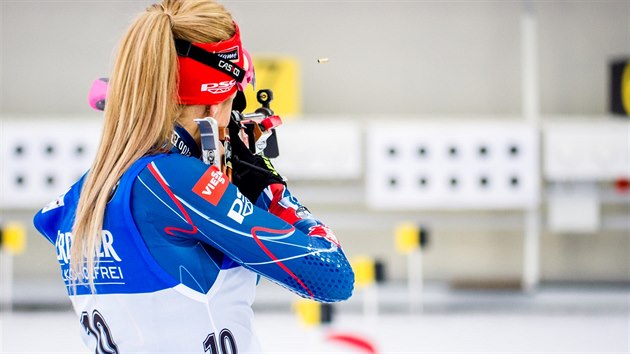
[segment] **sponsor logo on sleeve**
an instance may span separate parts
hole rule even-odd
[[[227,215],[229,217],[241,225],[245,217],[253,213],[253,204],[243,195],[237,190],[237,197],[234,201]]]
[[[201,197],[213,205],[217,206],[226,190],[228,185],[227,176],[220,171],[216,166],[211,166],[200,178],[193,188],[193,192]]]

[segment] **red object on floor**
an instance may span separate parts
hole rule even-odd
[[[619,178],[615,180],[615,189],[619,192],[625,193],[629,191],[630,189],[630,180],[627,178]]]
[[[347,344],[355,348],[363,350],[365,353],[374,354],[378,353],[374,345],[366,339],[360,337],[356,335],[340,333],[329,333],[326,340],[339,342]]]

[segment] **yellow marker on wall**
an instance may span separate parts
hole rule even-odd
[[[357,288],[364,287],[371,285],[376,281],[375,261],[371,258],[366,256],[358,256],[351,259],[351,265],[355,275],[355,284]]]
[[[295,302],[293,307],[295,312],[302,323],[308,326],[315,326],[320,324],[321,318],[321,305],[313,300],[304,299],[300,299]]]
[[[9,253],[16,255],[22,254],[26,248],[26,230],[23,224],[15,222],[10,222],[5,225],[2,230],[2,247],[9,251]]]
[[[630,113],[630,62],[628,62],[624,68],[622,76],[621,87],[621,94],[622,104],[624,108],[626,113]]]
[[[302,114],[301,81],[300,69],[298,61],[296,58],[285,56],[261,56],[253,55],[253,59],[256,78],[256,90],[265,89],[269,89],[273,91],[274,100],[271,103],[271,109],[278,115],[284,119],[288,118]],[[249,85],[245,90],[245,94],[247,101],[247,107],[245,112],[252,112],[260,106],[256,98],[256,92]]]
[[[404,254],[408,254],[420,247],[420,230],[416,224],[408,222],[406,223],[402,223],[397,226],[395,230],[395,243],[397,251]]]

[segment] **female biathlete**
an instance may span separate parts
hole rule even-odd
[[[252,304],[258,278],[262,276],[302,296],[324,302],[348,300],[353,290],[354,274],[334,234],[291,195],[282,179],[265,158],[252,154],[239,137],[240,126],[230,119],[234,97],[251,79],[252,64],[242,46],[238,26],[222,6],[210,0],[165,0],[160,4],[151,6],[135,20],[122,40],[110,80],[103,133],[96,157],[89,171],[64,194],[36,213],[34,225],[55,247],[68,293],[79,320],[83,341],[97,353],[244,353],[261,351],[252,326]],[[200,133],[193,119],[213,116],[221,129],[227,129],[235,159],[231,179],[216,166],[209,166],[200,161]]]

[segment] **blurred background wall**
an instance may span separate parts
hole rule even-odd
[[[244,42],[252,53],[286,54],[297,57],[302,64],[304,113],[309,114],[346,114],[358,117],[376,113],[399,115],[517,115],[521,110],[520,16],[523,4],[519,1],[224,1],[242,28]],[[85,103],[86,91],[94,78],[108,75],[116,43],[134,16],[148,6],[149,1],[2,1],[2,113],[13,115],[95,115]],[[607,61],[612,57],[627,54],[630,49],[629,3],[621,1],[542,1],[534,3],[538,24],[541,106],[542,114],[604,114],[607,106]],[[329,65],[317,65],[316,59],[328,56]]]
[[[242,28],[244,43],[254,55],[268,53],[295,56],[301,65],[304,122],[332,115],[361,122],[370,117],[436,120],[452,117],[464,119],[491,117],[498,119],[518,119],[522,112],[521,31],[521,1],[224,1]],[[151,3],[146,1],[1,1],[1,120],[70,118],[99,120],[102,115],[89,109],[86,98],[92,79],[109,75],[115,45],[134,16]],[[533,3],[538,23],[538,49],[541,115],[562,115],[569,120],[579,116],[600,116],[608,114],[608,61],[617,56],[630,54],[630,4],[626,1],[542,1]],[[466,213],[458,228],[435,228],[425,260],[427,278],[436,280],[518,278],[522,268],[522,220],[518,214],[508,211],[497,213]],[[368,253],[387,260],[392,277],[405,277],[405,261],[394,252],[391,234],[396,218],[424,219],[423,212],[374,212],[365,207],[361,179],[342,182],[295,181],[293,190],[318,215],[335,229],[350,255]],[[584,235],[544,232],[540,245],[542,281],[628,281],[630,274],[630,243],[626,227]],[[27,254],[16,258],[17,277],[34,279],[59,276],[53,248],[31,229]],[[35,210],[3,210],[4,219],[21,219],[28,223]],[[448,220],[457,212],[429,212],[427,217]],[[360,225],[364,219],[383,220],[380,227],[368,229]],[[628,215],[628,204],[603,210]],[[467,226],[477,220],[500,226],[488,228]],[[316,63],[320,57],[330,58],[326,65]]]

